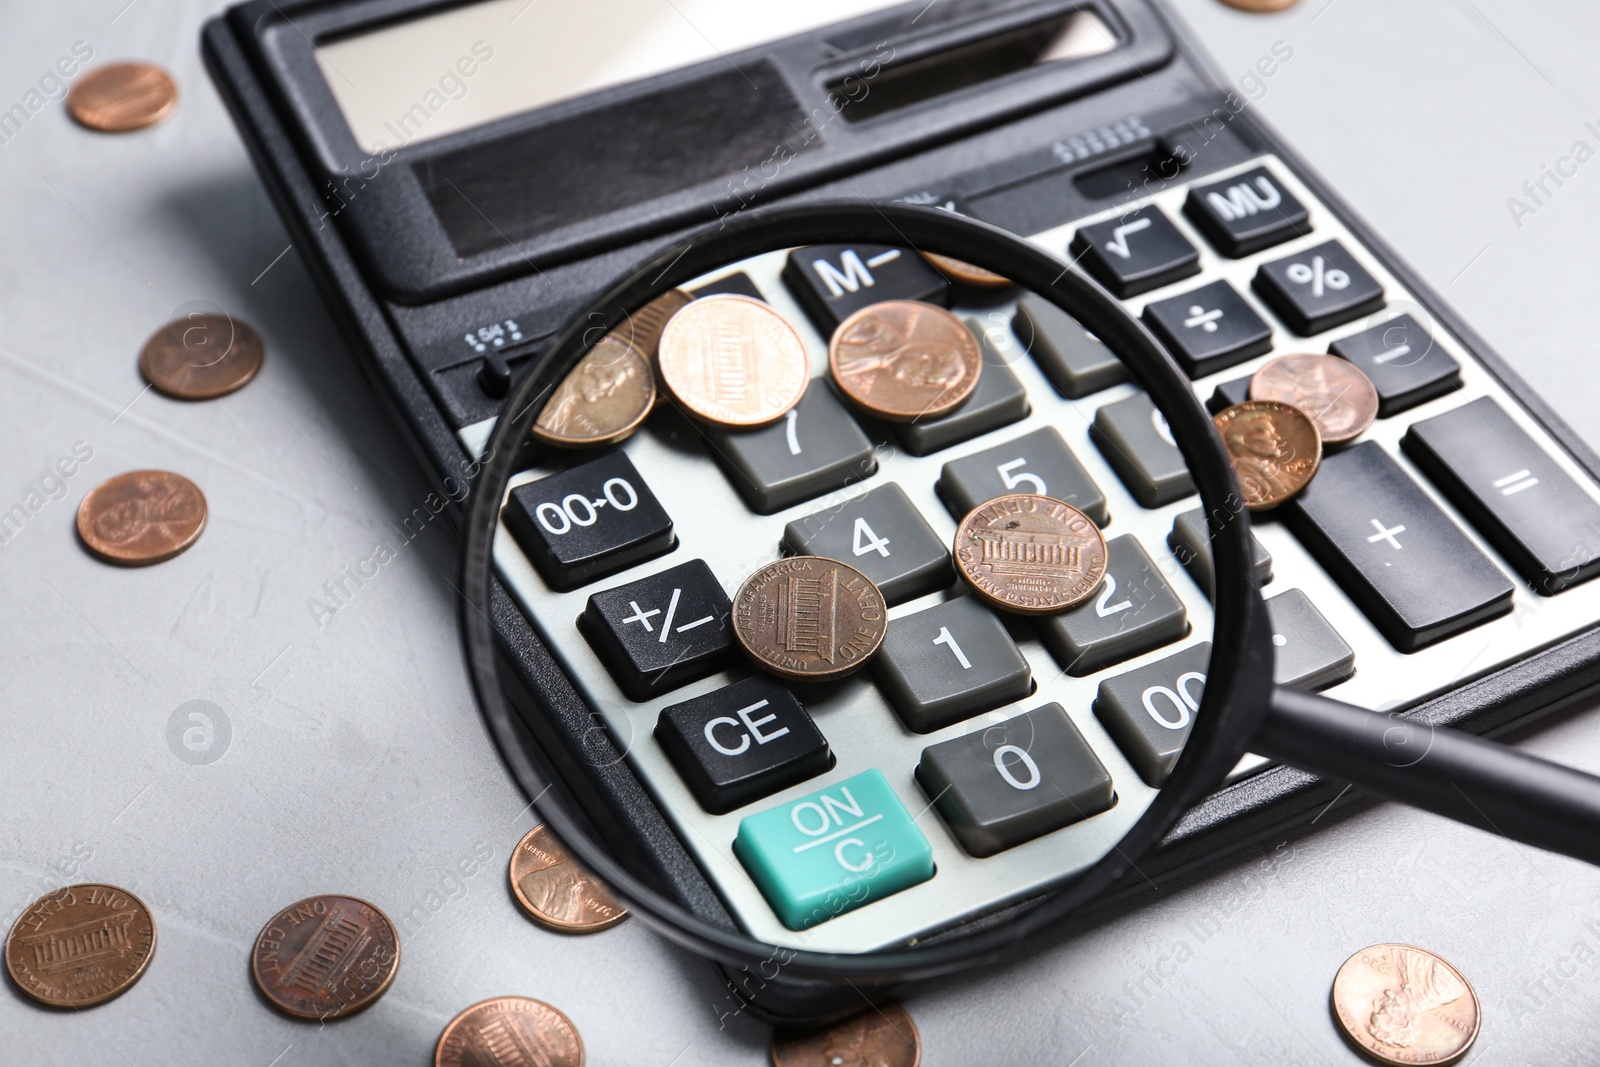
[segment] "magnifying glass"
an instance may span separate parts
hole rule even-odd
[[[546,820],[582,861],[661,934],[701,955],[767,976],[880,985],[925,979],[997,959],[1125,879],[1185,811],[1251,752],[1549,850],[1600,863],[1600,779],[1484,740],[1273,685],[1274,633],[1254,577],[1248,492],[1192,385],[1155,337],[1092,279],[1042,249],[994,227],[934,208],[853,202],[753,211],[702,231],[631,272],[569,324],[510,398],[490,440],[466,531],[463,630],[478,701],[511,771]],[[723,811],[707,811],[658,739],[661,715],[749,678],[786,686],[760,658],[744,657],[716,675],[642,699],[591,690],[588,751],[577,754],[527,740],[551,735],[540,708],[572,692],[544,648],[513,648],[494,622],[525,614],[570,673],[595,672],[590,640],[572,623],[587,596],[699,556],[737,602],[751,573],[781,564],[778,533],[791,518],[845,513],[849,492],[733,519],[718,494],[743,507],[711,457],[728,434],[772,432],[716,428],[667,400],[620,448],[678,521],[676,547],[651,563],[573,591],[546,584],[501,516],[511,488],[556,477],[594,456],[535,445],[529,431],[589,351],[659,325],[651,301],[737,267],[770,276],[794,248],[867,244],[949,257],[970,281],[1008,279],[1011,287],[973,296],[974,315],[1024,297],[1038,313],[1068,315],[1123,365],[1126,395],[1147,397],[1155,424],[1181,457],[1207,525],[1215,586],[1209,599],[1183,589],[1186,627],[1159,645],[1092,672],[1060,652],[1079,614],[1146,602],[1147,587],[1108,595],[1108,577],[1097,575],[1066,612],[1036,602],[1012,611],[960,566],[939,590],[886,606],[888,642],[954,603],[996,618],[992,628],[1027,661],[1035,688],[1001,706],[913,729],[885,677],[917,672],[875,645],[873,663],[842,678],[788,685],[810,722],[833,743],[830,756],[801,780]],[[893,481],[929,523],[953,538],[959,565],[970,517],[991,502],[982,487],[933,497],[932,474],[991,439],[919,458],[900,429],[873,420],[828,371],[828,337],[818,331],[809,345],[813,376],[805,390],[825,390],[884,446],[853,492]],[[1104,515],[1079,496],[1069,515],[1091,522],[1109,559],[1137,550],[1152,564],[1176,509],[1120,507]],[[692,856],[705,878],[692,886],[649,857],[628,812],[594,800],[594,781],[621,774],[671,839],[662,847]],[[1054,816],[989,836],[976,767],[1017,793],[1056,789]],[[820,856],[837,880],[835,905],[795,918],[782,865]],[[1068,542],[1014,522],[992,561],[1018,569],[1065,559]],[[739,752],[783,727],[765,708],[704,731]],[[1040,404],[1010,432],[1050,431],[1080,441],[1083,417],[1071,404]],[[1011,476],[1008,497],[1066,506],[1028,465],[990,465]],[[1114,680],[1156,662],[1174,664],[1175,677],[1120,697]],[[998,375],[1037,375],[1030,362],[990,351]],[[534,683],[505,667],[510,655],[534,661]],[[871,526],[842,556],[889,539]],[[567,525],[592,520],[595,502],[578,501]],[[668,618],[633,600],[634,614],[661,627]],[[885,795],[876,820],[863,799],[870,785]],[[911,825],[903,837],[874,836],[897,818]],[[1066,773],[1097,788],[1056,788]],[[802,573],[783,595],[810,596]],[[766,520],[772,533],[753,539],[745,532]],[[635,495],[616,486],[618,509]]]

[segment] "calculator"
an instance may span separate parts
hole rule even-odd
[[[206,27],[203,52],[263,179],[378,394],[389,403],[430,479],[471,481],[504,397],[571,319],[616,277],[695,229],[754,206],[844,197],[931,205],[999,225],[1084,268],[1160,338],[1213,412],[1246,400],[1252,372],[1281,353],[1332,353],[1364,370],[1379,394],[1379,418],[1357,443],[1329,452],[1303,496],[1255,522],[1255,575],[1271,614],[1277,680],[1371,708],[1487,734],[1583,697],[1600,681],[1600,460],[1207,67],[1183,29],[1153,0],[957,0],[936,4],[685,5],[609,0],[561,14],[521,0],[312,2],[243,3]],[[695,915],[777,945],[857,954],[957,932],[1064,883],[1137,820],[1172,766],[1205,678],[1212,607],[1211,525],[1163,419],[1102,343],[1049,301],[963,284],[908,247],[833,245],[785,249],[731,265],[683,287],[696,299],[729,293],[767,303],[801,332],[814,378],[797,408],[758,431],[714,430],[663,404],[623,443],[586,452],[531,448],[507,495],[495,546],[494,622],[519,723],[491,725],[497,741],[545,769],[603,836]],[[872,579],[888,607],[888,633],[869,667],[837,683],[795,685],[754,669],[733,640],[731,596],[753,571],[790,556],[833,557]],[[992,611],[958,582],[948,550],[959,518],[1010,492],[1065,499],[1106,531],[1107,578],[1090,600],[1063,614],[1025,619]],[[973,396],[941,418],[891,425],[864,417],[829,386],[827,341],[839,321],[884,299],[949,307],[972,331],[985,363]],[[1206,861],[1327,808],[1343,787],[1249,756],[1140,865],[1151,876]],[[728,974],[730,994],[771,1020],[828,1012],[829,991]],[[784,640],[809,649],[840,586],[793,577],[785,597]],[[881,842],[894,869],[867,898],[829,902],[826,887]],[[718,45],[681,23],[717,17]]]

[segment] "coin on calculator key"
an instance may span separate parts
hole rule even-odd
[[[840,323],[829,343],[829,362],[832,378],[846,397],[871,414],[892,422],[912,422],[934,418],[958,408],[974,391],[983,365],[981,348],[970,329],[952,313],[929,303],[902,300],[880,302],[861,309]]]
[[[66,100],[69,113],[81,125],[100,132],[128,132],[144,128],[163,120],[173,109],[177,99],[177,88],[171,76],[160,68],[148,63],[131,62],[104,65],[85,74],[71,87]]]
[[[1471,985],[1457,969],[1433,952],[1403,944],[1381,944],[1365,948],[1348,959],[1337,972],[1331,992],[1332,1009],[1342,1032],[1356,1047],[1380,1063],[1395,1065],[1453,1063],[1468,1051],[1480,1029],[1479,1003]]]
[[[13,925],[5,942],[6,968],[18,988],[34,1000],[53,1007],[81,1008],[103,1003],[129,990],[146,971],[155,950],[156,930],[150,911],[140,899],[126,890],[105,884],[78,884],[45,894],[27,907]]]
[[[1006,277],[962,260],[937,254],[924,252],[923,256],[934,268],[954,282],[976,288],[1004,288],[1012,284]]]
[[[781,678],[793,681],[827,681],[847,676],[865,665],[880,648],[887,628],[884,595],[862,572],[842,562],[815,556],[792,556],[764,566],[746,581],[733,599],[734,634],[746,654],[759,666]]]
[[[562,932],[586,933],[604,930],[624,920],[629,914],[610,894],[601,882],[577,863],[546,826],[542,824],[527,832],[513,852],[509,867],[509,877],[513,895],[526,914],[543,925]]]
[[[395,927],[381,910],[362,899],[329,893],[306,898],[277,913],[261,930],[251,951],[251,974],[261,994],[274,1008],[297,1018],[327,1020],[355,1014],[376,1002],[390,986],[398,969],[400,947]]]
[[[711,423],[730,428],[754,428],[775,422],[798,404],[809,382],[809,358],[797,330],[779,313],[764,302],[736,294],[717,294],[697,299],[676,313],[668,322],[660,338],[658,364],[664,386],[690,414]]]
[[[582,1067],[585,1061],[583,1042],[571,1019],[549,1004],[523,996],[504,996],[482,1001],[462,1011],[442,1030],[433,1059],[436,1067]]]
[[[532,429],[533,436],[548,444],[566,447],[596,447],[616,443],[631,434],[648,416],[656,398],[654,378],[647,356],[613,332],[602,338],[573,369],[551,395]]]
[[[1222,438],[1249,511],[1261,511],[1280,505],[1300,492],[1313,479],[1321,460],[1321,439],[1315,424],[1307,414],[1286,403],[1263,400],[1246,402],[1223,410],[1214,417],[1214,425]]]
[[[1378,416],[1379,398],[1372,381],[1354,364],[1339,357],[1323,354],[1282,355],[1263,365],[1251,378],[1249,396],[1251,400],[1279,401],[1297,408],[1311,417],[1325,446],[1342,444],[1354,440],[1367,430]]]
[[[780,1031],[774,1034],[770,1053],[773,1067],[839,1067],[843,1065],[869,1065],[873,1067],[918,1067],[921,1061],[921,1041],[916,1026],[904,1008],[897,1004],[883,1004],[824,1030],[794,1035]]]
[[[240,389],[256,376],[263,363],[264,347],[260,336],[249,325],[225,315],[199,314],[169,322],[154,333],[142,347],[139,364],[142,375],[158,391],[175,399],[192,400],[214,399]]]
[[[1015,494],[994,498],[968,512],[958,526],[952,551],[960,574],[982,600],[1004,611],[1027,615],[1049,614],[1069,609],[1092,596],[1106,576],[1107,548],[1104,536],[1091,519],[1076,507],[1054,498],[1030,494]]]
[[[140,470],[119,475],[100,484],[86,495],[77,512],[76,526],[83,543],[97,556],[109,562],[131,566],[147,565],[165,561],[183,552],[197,540],[205,526],[209,510],[203,493],[190,480],[174,473],[156,470]]]
[[[661,337],[668,322],[681,310],[695,299],[693,295],[680,289],[671,289],[652,300],[643,307],[631,314],[608,335],[629,344],[653,364],[657,357]]]

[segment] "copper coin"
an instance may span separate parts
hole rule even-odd
[[[6,967],[12,979],[25,994],[48,1006],[80,1008],[102,1003],[121,995],[135,984],[147,968],[155,950],[156,930],[150,911],[137,896],[116,886],[91,883],[69,886],[47,894],[32,903],[13,924],[5,943]]]
[[[1315,423],[1296,407],[1277,401],[1250,401],[1226,409],[1214,417],[1214,425],[1221,436],[1249,510],[1256,511],[1272,508],[1293,497],[1310,482],[1320,464],[1321,442]]]
[[[647,417],[656,399],[654,379],[646,356],[612,332],[601,339],[574,368],[552,394],[532,429],[534,437],[549,444],[567,447],[593,447],[615,443],[629,436]]]
[[[1474,990],[1457,969],[1436,954],[1406,944],[1380,944],[1361,950],[1346,961],[1335,976],[1330,1001],[1341,1031],[1351,1042],[1381,1064],[1449,1064],[1463,1056],[1478,1035],[1481,1010]]]
[[[823,1031],[792,1035],[781,1032],[774,1034],[771,1050],[772,1067],[837,1067],[841,1065],[867,1065],[871,1067],[918,1067],[921,1061],[921,1043],[919,1034],[909,1014],[899,1004],[886,1004],[862,1013]]]
[[[1299,0],[1222,0],[1223,4],[1245,11],[1255,13],[1269,13],[1283,11],[1295,5]]]
[[[263,362],[264,348],[260,337],[250,326],[224,315],[199,314],[167,323],[147,340],[140,354],[139,369],[148,382],[162,393],[177,399],[202,400],[219,397],[241,388],[256,376]]]
[[[974,335],[960,319],[945,309],[917,301],[886,301],[863,308],[845,319],[834,332],[829,348],[830,371],[845,396],[876,416],[890,421],[909,422],[938,417],[955,409],[971,395],[982,369],[982,352]]]
[[[924,258],[948,279],[961,284],[977,288],[1004,288],[1013,284],[1006,277],[962,260],[932,253],[922,253]]]
[[[608,929],[627,918],[628,911],[615,900],[599,880],[577,863],[546,826],[540,824],[528,832],[514,850],[509,867],[509,878],[514,897],[526,913],[541,924],[562,932],[587,933]]]
[[[506,996],[483,1001],[464,1010],[447,1025],[440,1037],[434,1056],[435,1067],[582,1067],[585,1061],[582,1039],[570,1019],[551,1005],[524,996]]]
[[[1047,496],[1018,493],[993,499],[973,509],[959,524],[952,549],[958,571],[981,599],[1007,612],[1026,615],[1042,615],[1066,610],[1086,600],[1098,589],[1106,574],[1107,550],[1103,534],[1089,517],[1071,505]]]
[[[718,294],[694,300],[669,319],[659,343],[659,366],[664,385],[689,413],[719,426],[753,428],[775,422],[799,402],[809,382],[809,359],[799,334],[783,316],[762,301],[734,294]]]
[[[73,85],[66,99],[69,114],[83,126],[102,132],[127,132],[151,126],[168,116],[175,107],[178,93],[172,77],[159,67],[146,63],[131,62],[108,64],[88,72]]]
[[[178,474],[156,470],[139,470],[116,476],[91,489],[78,508],[76,524],[81,540],[96,555],[109,562],[132,566],[159,563],[180,554],[196,541],[205,527],[208,511],[205,497],[195,484]]]
[[[398,968],[400,948],[395,928],[386,915],[374,905],[357,898],[332,894],[308,897],[277,913],[260,931],[251,954],[251,974],[259,990],[273,1007],[298,1018],[325,1020],[352,1015],[372,1005],[390,987]]]
[[[660,340],[667,324],[678,312],[695,300],[694,296],[682,290],[672,289],[660,295],[633,314],[609,334],[629,344],[653,363],[657,359]]]
[[[849,565],[822,557],[794,556],[767,565],[748,578],[733,600],[733,629],[742,648],[756,664],[778,677],[793,681],[825,681],[845,677],[865,665],[878,650],[886,633],[886,606],[881,592],[869,578]]]
[[[1282,355],[1263,365],[1251,379],[1249,394],[1251,400],[1273,400],[1288,404],[1309,415],[1316,425],[1324,445],[1337,445],[1352,441],[1369,428],[1377,417],[1379,397],[1373,384],[1363,371],[1348,361],[1329,354]]]

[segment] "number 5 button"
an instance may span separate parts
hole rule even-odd
[[[1201,643],[1167,658],[1102,682],[1094,706],[1095,714],[1143,780],[1152,787],[1164,785],[1190,733],[1204,688],[1211,650],[1210,643]]]
[[[1028,695],[1032,688],[1031,669],[997,617],[970,597],[962,597],[892,621],[874,665],[875,675],[898,714],[909,728],[920,733],[930,732]]]
[[[783,545],[790,554],[819,556],[850,563],[876,584],[889,604],[899,603],[952,584],[953,572],[948,550],[897,484],[889,482],[854,500],[789,523],[784,530]]]
[[[986,501],[1008,494],[1026,493],[1050,496],[1073,505],[1102,527],[1109,521],[1105,495],[1067,446],[1059,433],[1051,428],[1042,428],[1015,440],[943,465],[937,490],[958,519]]]

